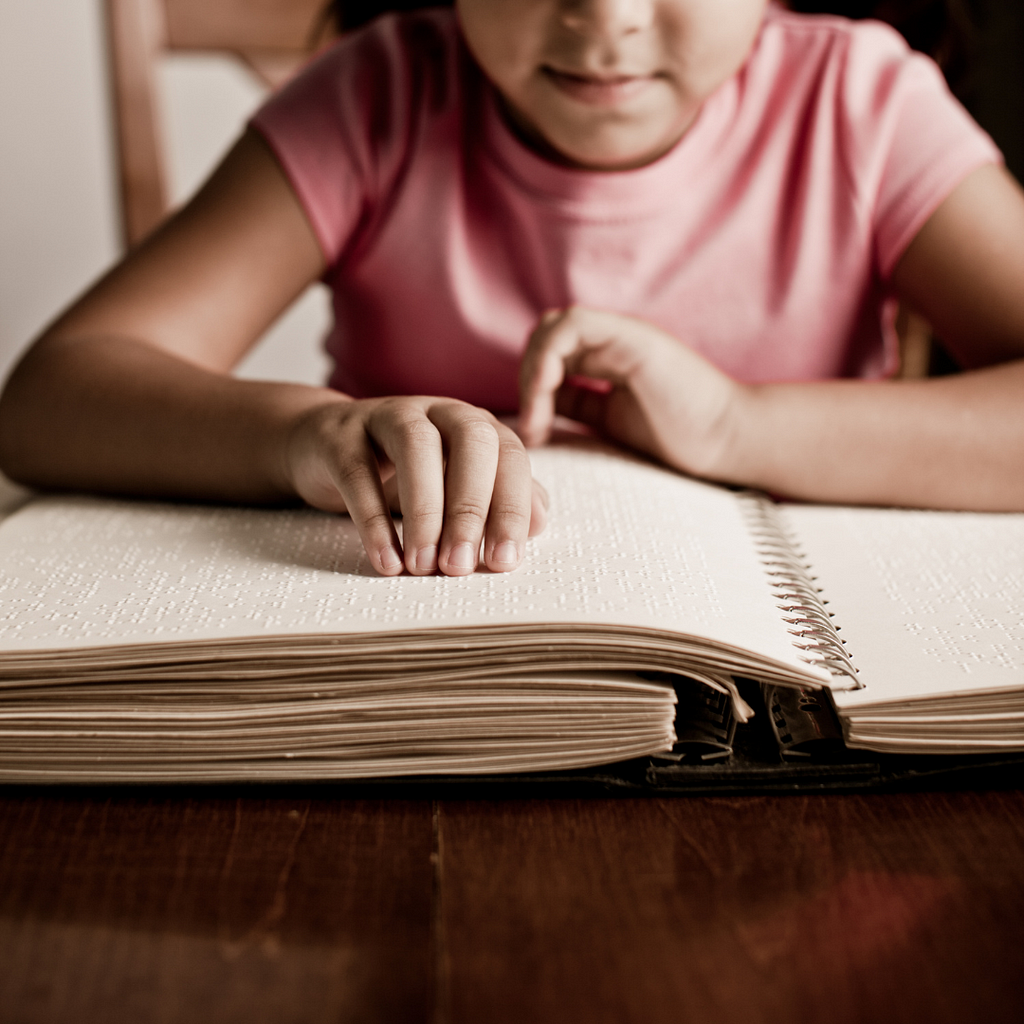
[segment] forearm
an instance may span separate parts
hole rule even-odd
[[[121,338],[57,339],[38,344],[15,370],[0,400],[0,468],[12,478],[32,486],[73,488],[145,495],[181,496],[217,500],[266,502],[295,496],[285,463],[289,429],[304,412],[342,398],[324,389],[238,380],[197,366],[145,344]]]
[[[745,388],[735,416],[730,416],[720,464],[711,474],[719,480],[758,487],[774,493],[804,500],[1001,511],[1024,511],[1024,362],[1016,362],[945,378],[915,381],[839,381],[804,384],[774,384]]]

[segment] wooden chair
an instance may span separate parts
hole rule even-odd
[[[265,83],[275,87],[290,75],[327,33],[329,27],[322,16],[326,0],[106,0],[117,134],[124,238],[128,247],[137,244],[168,214],[164,152],[156,99],[156,63],[163,54],[173,51],[217,51],[233,54]]]
[[[935,349],[933,334],[930,323],[906,305],[901,305],[897,315],[895,326],[900,342],[900,365],[896,375],[902,379],[914,379],[926,377],[932,372],[932,365]]]

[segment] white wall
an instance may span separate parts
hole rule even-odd
[[[103,74],[104,57],[98,0],[0,0],[0,369],[4,374],[15,355],[57,309],[113,259],[117,250],[113,164],[109,146],[110,128]]]
[[[118,256],[119,224],[111,116],[108,97],[102,0],[0,0],[0,378],[5,377],[17,354],[56,313]],[[263,95],[248,73],[226,58],[176,56],[165,61],[160,78],[172,195],[179,202],[202,180]],[[276,326],[239,371],[243,375],[314,382],[323,381],[327,365],[319,347],[328,319],[326,296],[320,287],[311,290]]]

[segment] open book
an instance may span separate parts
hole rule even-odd
[[[0,524],[0,780],[53,781],[300,779],[546,770],[600,764],[667,750],[674,743],[675,678],[685,676],[731,694],[740,717],[747,713],[733,677],[832,692],[848,743],[886,751],[970,752],[1024,747],[1024,516],[775,505],[764,496],[706,485],[588,441],[533,451],[534,472],[552,495],[551,525],[530,544],[527,561],[515,574],[381,578],[372,573],[350,520],[311,510],[268,510],[57,496],[35,498]]]

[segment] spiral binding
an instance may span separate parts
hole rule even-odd
[[[845,648],[845,643],[840,637],[811,574],[811,567],[794,536],[788,531],[775,505],[764,496],[755,492],[742,492],[739,496],[741,509],[783,616],[801,659],[809,664],[824,668],[833,675],[848,677],[859,688],[858,671]]]

